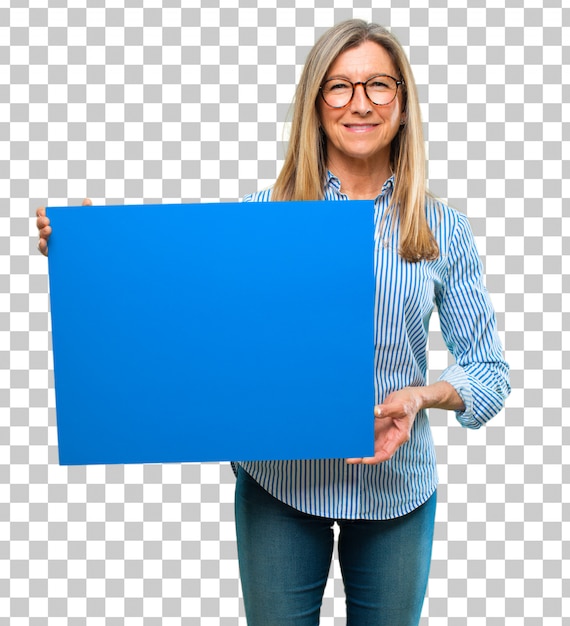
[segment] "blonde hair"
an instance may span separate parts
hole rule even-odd
[[[400,255],[410,262],[438,258],[439,249],[427,222],[425,210],[426,200],[431,197],[426,188],[426,164],[421,114],[415,82],[409,62],[400,43],[385,27],[354,18],[338,24],[323,34],[309,53],[296,92],[289,144],[284,164],[272,192],[272,200],[314,200],[323,198],[327,172],[326,138],[321,128],[316,104],[320,87],[331,65],[341,53],[369,41],[377,43],[387,51],[403,83],[402,87],[402,109],[405,113],[405,124],[401,126],[391,145],[390,163],[395,179],[394,191],[388,212],[396,212],[399,219]]]

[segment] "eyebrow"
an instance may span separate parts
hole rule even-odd
[[[379,76],[387,76],[391,78],[395,78],[395,76],[386,72],[378,72],[370,75],[366,80],[362,81],[355,81],[358,82],[366,82],[372,78]],[[356,82],[351,80],[348,76],[340,74],[335,74],[324,79],[325,81],[335,79],[344,79],[350,82]]]

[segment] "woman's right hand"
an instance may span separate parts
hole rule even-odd
[[[52,232],[49,218],[46,216],[45,207],[39,207],[36,211],[37,220],[36,225],[38,230],[39,238],[38,249],[44,256],[48,256],[48,240]],[[92,206],[92,201],[87,198],[82,202],[82,206]]]

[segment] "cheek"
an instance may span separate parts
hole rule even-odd
[[[383,119],[384,119],[386,131],[395,136],[399,130],[401,123],[402,116],[402,112],[400,106],[396,104],[396,106],[391,107],[389,111],[384,111]]]
[[[394,125],[399,126],[400,124],[402,114],[401,113],[400,107],[395,107],[392,113],[391,117],[391,121]]]
[[[321,127],[321,131],[324,135],[326,140],[330,141],[331,137],[335,135],[335,118],[334,113],[329,110],[324,110],[324,107],[318,107],[318,115]]]
[[[399,97],[391,104],[389,114],[389,119],[392,121],[397,121],[399,125],[399,123],[402,116],[402,110],[401,101]]]

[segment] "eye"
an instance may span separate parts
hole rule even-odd
[[[369,83],[370,87],[374,89],[389,89],[390,87],[387,83],[377,79]]]
[[[326,83],[324,89],[328,92],[337,92],[337,93],[349,90],[352,88],[347,82],[338,80],[331,80]]]
[[[367,84],[368,88],[377,93],[385,91],[394,91],[397,87],[396,82],[389,76],[383,75],[379,75],[371,78]]]

